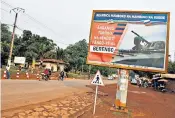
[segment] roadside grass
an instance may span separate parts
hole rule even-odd
[[[128,110],[128,113],[120,112],[117,111],[112,113],[114,115],[121,117],[123,115],[127,115],[129,117],[127,118],[132,118],[132,111],[130,110]]]
[[[114,115],[121,116],[123,114],[120,112],[116,112],[118,111],[111,113]]]
[[[73,73],[67,73],[69,78],[81,79],[85,79],[84,78],[88,79],[88,75],[86,75],[88,74],[84,75]]]

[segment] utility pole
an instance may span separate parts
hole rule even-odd
[[[12,52],[14,43],[14,39],[15,33],[16,25],[18,14],[18,13],[22,11],[24,14],[25,10],[23,9],[18,7],[16,8],[12,8],[14,9],[10,10],[10,14],[11,12],[12,11],[16,13],[15,16],[15,20],[13,28],[12,37],[10,48],[10,51],[8,60],[7,67],[8,65],[10,69],[11,64]]]

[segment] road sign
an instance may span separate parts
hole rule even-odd
[[[21,64],[25,64],[26,58],[24,57],[19,57],[15,56],[14,61],[14,63]]]
[[[104,86],[104,83],[103,83],[100,71],[98,70],[94,78],[91,82],[91,84],[96,85],[96,89],[95,96],[94,105],[93,116],[95,114],[96,104],[97,95],[98,91],[98,86],[101,85],[99,86]]]
[[[94,78],[91,83],[91,84],[96,85],[104,86],[104,84],[101,77],[100,71],[98,70]]]

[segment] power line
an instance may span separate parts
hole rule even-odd
[[[10,13],[8,10],[1,8],[0,9],[6,12]]]
[[[44,24],[37,20],[33,17],[26,13],[24,14],[30,18],[28,19],[30,19],[41,25],[49,30],[55,34],[56,34],[56,32]]]
[[[1,0],[1,3],[12,8],[15,8],[13,6]]]
[[[17,29],[21,31],[22,31],[26,30],[23,28],[19,28],[21,27],[16,26]],[[57,43],[65,45],[70,45],[62,42],[61,42],[57,41]],[[13,25],[5,23],[6,25],[14,27],[13,26]],[[37,27],[34,28],[36,28],[40,31],[41,31],[43,30]],[[28,22],[24,21],[22,21],[26,24],[28,24]],[[7,11],[7,10],[6,9],[6,11]]]
[[[17,29],[21,31],[24,31],[24,29],[16,26]],[[10,24],[8,24],[4,23],[9,26],[14,27],[14,25]]]
[[[33,17],[26,13],[23,14],[25,15],[31,20],[32,20],[43,27],[51,31],[52,33],[61,38],[58,34],[59,33],[57,33],[52,29],[48,27],[48,26],[43,23],[39,21]],[[7,6],[13,8],[13,6],[1,0],[2,3]],[[58,43],[66,45],[70,45],[71,44],[67,44],[60,42],[56,42]]]

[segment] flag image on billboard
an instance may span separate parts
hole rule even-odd
[[[94,10],[92,16],[91,26],[89,40],[89,46],[87,60],[87,64],[103,66],[114,67],[119,68],[139,70],[157,72],[167,72],[168,58],[169,35],[170,13],[166,12],[142,11],[135,11],[101,10]]]

